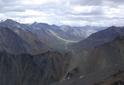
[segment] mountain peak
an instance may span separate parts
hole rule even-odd
[[[41,23],[35,22],[31,25],[40,25],[49,26],[49,24],[45,23]]]
[[[8,23],[13,23],[11,24],[15,23],[19,23],[11,19],[7,19],[3,22]]]
[[[6,19],[6,20],[1,22],[0,25],[0,26],[4,27],[13,28],[21,28],[22,23],[21,25],[20,23],[15,21],[11,19]]]

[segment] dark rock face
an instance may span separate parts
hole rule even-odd
[[[123,85],[123,77],[124,79],[123,73],[121,74],[117,74],[118,72],[123,71],[124,71],[124,35],[124,28],[122,27],[109,27],[111,28],[93,34],[86,39],[78,43],[72,45],[73,51],[72,49],[72,53],[76,56],[72,57],[72,60],[70,64],[70,69],[68,73],[71,74],[71,75],[69,79],[70,80],[66,79],[62,83],[54,84],[57,85],[115,85],[121,84]],[[117,78],[119,77],[113,78],[112,78],[112,74],[113,75],[115,74],[122,76],[122,78]],[[78,69],[78,72],[76,73],[73,72],[75,68]],[[113,80],[111,83],[107,83],[111,81],[111,77],[112,79]],[[104,83],[99,84],[99,82],[101,82],[104,81]],[[106,36],[101,36],[104,35]],[[76,78],[75,76],[76,74]],[[104,41],[105,40],[107,41]]]
[[[9,52],[7,53],[12,53],[17,54],[27,52],[26,47],[27,45],[28,47],[28,44],[22,40],[19,36],[9,29],[7,28],[0,28],[0,49],[1,53],[3,51]]]
[[[93,72],[97,70],[104,69],[107,67],[111,67],[111,66],[124,64],[123,62],[124,58],[123,52],[124,46],[124,28],[122,27],[111,27],[107,29],[96,33],[94,34],[93,34],[86,39],[80,42],[73,45],[72,46],[73,49],[74,47],[73,54],[77,55],[75,60],[77,59],[77,62],[76,60],[78,67],[83,71],[84,69],[84,74],[90,72],[88,73]],[[104,35],[105,35],[106,33],[106,36],[101,36]]]
[[[16,28],[13,29],[8,27],[0,27],[0,40],[1,38],[0,43],[0,51],[7,51],[8,53],[19,54],[23,53],[34,54],[43,53],[49,50],[49,48],[44,44],[33,34],[27,31],[26,31]]]
[[[69,58],[68,54],[65,54],[65,55],[55,52],[47,52],[42,54],[36,55],[23,54],[17,55],[10,54],[5,52],[1,52],[0,55],[0,84],[3,85],[48,85],[56,81],[58,81],[62,78],[66,71],[68,62],[69,62],[67,58]]]
[[[112,75],[111,75],[107,78],[106,78],[103,80],[95,84],[98,85],[124,85],[124,71],[120,71],[119,69],[119,71],[115,73]]]

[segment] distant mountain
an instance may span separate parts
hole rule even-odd
[[[117,27],[113,26],[111,27],[110,27],[107,29],[94,33],[90,36],[84,40],[78,43],[77,42],[77,47],[79,44],[79,48],[81,46],[83,48],[87,47],[86,48],[90,47],[88,48],[95,47],[96,47],[105,43],[110,42],[116,38],[116,37],[120,36],[124,36],[124,28],[122,27]]]
[[[17,22],[10,19],[8,19],[0,23],[0,26],[4,27],[8,27],[9,28],[18,34],[19,34],[19,31],[21,35],[22,31],[27,31],[23,34],[25,37],[26,33],[26,32],[30,33],[30,35],[34,34],[36,38],[37,37],[40,41],[41,42],[45,44],[49,47],[57,50],[65,50],[67,49],[67,45],[71,43],[74,43],[84,39],[91,34],[99,30],[99,29],[101,30],[106,28],[104,27],[94,27],[96,26],[92,27],[91,26],[77,27],[73,27],[64,25],[62,26],[53,25],[49,25],[45,23],[38,23],[36,22],[32,24],[21,24]],[[27,37],[26,39],[28,39]]]
[[[95,26],[97,27],[93,26],[94,27],[90,26],[78,27],[73,27],[66,25],[59,26],[55,25],[50,25],[43,23],[34,23],[31,25],[33,29],[33,31],[36,30],[34,31],[39,30],[37,31],[42,30],[46,30],[48,33],[50,29],[50,33],[52,31],[53,32],[60,37],[66,40],[75,41],[79,41],[85,38],[91,34],[95,32],[106,28],[104,27],[99,27]]]
[[[68,72],[63,82],[55,84],[56,85],[118,85],[120,80],[121,83],[123,83],[124,83],[123,79],[124,65],[124,27],[118,27],[112,26],[107,29],[97,32],[93,34],[84,40],[69,46],[71,51],[72,51],[73,57],[72,55],[70,66],[69,64]],[[113,76],[116,75],[118,76]]]
[[[17,43],[16,39],[21,39],[21,41],[26,43],[26,46],[25,44],[24,46],[26,50],[26,54],[28,52],[30,54],[36,54],[46,52],[48,49],[48,47],[39,40],[36,36],[36,35],[29,31],[24,29],[25,28],[22,28],[27,26],[22,26],[22,24],[20,24],[14,21],[10,20],[6,20],[5,22],[0,23],[0,27],[2,34],[1,32],[1,36],[4,40],[5,36],[4,35],[5,33],[7,35],[5,40],[13,40],[13,44],[14,43]],[[11,39],[11,35],[13,35],[14,34],[19,38],[15,38],[13,39],[13,36]],[[5,31],[3,35],[2,33],[3,33],[2,30],[6,30],[7,29],[11,31]],[[18,42],[21,44],[19,44],[15,47],[18,47],[18,45],[24,45],[22,44],[21,43],[22,42]],[[13,34],[11,33],[10,35],[8,34],[9,32],[13,32]],[[12,45],[10,46],[15,46],[16,44]]]
[[[52,31],[52,29],[50,25],[42,23],[35,23],[29,26],[30,27],[29,31],[36,35],[39,39],[41,42],[45,43],[48,47],[53,48],[59,50],[57,49],[61,50],[59,49],[65,49],[65,40],[64,42],[61,38],[57,38],[59,37],[55,34],[54,35],[54,31]]]

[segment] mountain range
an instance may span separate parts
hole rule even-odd
[[[105,27],[95,27],[96,26],[92,27],[91,26],[77,27],[73,27],[64,25],[60,26],[55,25],[51,25],[44,23],[38,23],[36,22],[32,24],[22,24],[17,22],[10,19],[6,19],[8,20],[3,21],[0,23],[0,27],[7,27],[14,31],[17,34],[24,38],[24,37],[27,38],[33,41],[33,40],[34,39],[30,39],[33,37],[37,38],[36,37],[43,43],[49,47],[54,49],[57,50],[66,50],[66,47],[68,43],[74,43],[84,39],[90,35],[91,34],[97,31],[99,31],[99,28],[102,30],[103,29],[105,29]],[[32,37],[29,37],[31,38],[28,37],[30,36]]]
[[[88,26],[78,27],[74,27],[65,25],[59,26],[55,25],[51,25],[44,23],[38,23],[36,22],[32,24],[23,24],[9,19],[0,22],[0,84],[3,85],[123,85],[124,83],[124,61],[124,27],[120,27],[112,26],[107,28],[107,27]]]

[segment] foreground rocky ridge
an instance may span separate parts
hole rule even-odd
[[[63,54],[55,52],[52,52],[48,51],[48,52],[41,54],[35,55],[25,54],[13,55],[15,54],[10,54],[6,52],[0,52],[0,84],[3,85],[48,85],[56,81],[58,81],[62,78],[66,71],[68,65],[69,55],[67,54]]]
[[[54,85],[120,85],[118,84],[111,84],[114,83],[117,81],[121,81],[121,83],[123,83],[123,77],[124,79],[123,73],[118,75],[122,76],[120,77],[122,78],[112,78],[112,76],[113,75],[119,73],[117,72],[122,72],[124,71],[124,35],[124,28],[122,27],[111,27],[107,29],[94,34],[93,34],[86,39],[78,43],[71,45],[71,49],[73,48],[72,52],[75,56],[76,57],[72,57],[69,69],[69,71],[66,77],[65,77],[66,79],[62,82],[60,82]],[[103,33],[107,35],[103,37]],[[111,83],[107,83],[109,80]],[[111,81],[113,80],[113,82],[112,83]],[[122,85],[124,85],[123,84],[119,84]],[[101,82],[103,83],[98,83]],[[104,41],[105,40],[107,41]],[[103,81],[105,82],[102,82]]]

